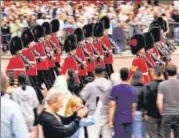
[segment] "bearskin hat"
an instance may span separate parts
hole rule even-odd
[[[28,47],[28,44],[33,41],[34,41],[34,37],[30,29],[28,28],[29,29],[25,29],[22,33],[21,37],[24,47]]]
[[[10,41],[9,45],[11,54],[14,55],[16,55],[16,52],[23,49],[23,45],[20,37],[16,36],[14,37],[10,40]]]
[[[164,29],[164,19],[162,17],[158,17],[158,18],[154,20],[157,22],[158,22],[162,30]]]
[[[32,31],[34,35],[34,38],[37,39],[44,36],[44,32],[42,26],[38,25],[34,27]]]
[[[92,23],[90,24],[88,24],[83,27],[83,31],[86,38],[89,37],[93,36],[94,29],[92,28],[94,28],[94,24]]]
[[[154,21],[150,24],[149,28],[149,32],[153,27],[160,27],[161,29],[161,27],[158,21]]]
[[[152,34],[154,41],[155,42],[159,42],[161,37],[161,32],[160,27],[156,27],[158,26],[151,28],[150,33]]]
[[[52,33],[54,33],[59,31],[60,25],[59,20],[55,19],[51,21]]]
[[[132,38],[131,36],[130,43],[130,48],[133,55],[136,55],[138,51],[142,49],[143,48],[145,48],[145,43],[144,36],[141,34],[135,34]]]
[[[77,43],[85,39],[85,37],[82,29],[80,28],[78,28],[74,30],[74,34],[76,37]]]
[[[94,26],[94,36],[97,37],[103,36],[104,31],[103,24],[101,23],[96,23]]]
[[[51,34],[51,30],[52,32],[51,27],[50,23],[46,22],[45,21],[42,25],[43,29],[45,35],[47,35]]]
[[[67,53],[71,51],[76,49],[77,47],[77,42],[74,34],[69,34],[71,35],[68,35],[64,43],[64,48],[66,53]]]
[[[104,27],[104,29],[109,29],[110,27],[110,19],[106,16],[105,16],[100,19],[100,23],[101,21]]]
[[[150,49],[154,47],[154,40],[152,34],[149,32],[145,33],[144,32],[144,36],[143,34],[145,41],[145,47],[146,51],[148,49]]]
[[[163,31],[166,32],[168,30],[167,23],[164,19],[164,27]]]

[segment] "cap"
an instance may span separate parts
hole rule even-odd
[[[104,30],[103,24],[100,22],[98,24],[97,22],[94,26],[94,36],[97,37],[103,36]]]
[[[14,55],[16,55],[16,52],[23,49],[23,45],[20,37],[16,36],[14,37],[10,40],[10,41],[9,45],[11,54]]]
[[[81,28],[77,28],[74,30],[74,34],[77,40],[77,43],[85,39],[85,37],[82,29]]]
[[[46,35],[52,34],[50,33],[52,32],[50,23],[46,22],[45,21],[42,25],[45,36]]]
[[[77,47],[77,42],[74,34],[69,34],[71,35],[68,35],[64,43],[64,48],[66,52],[67,53],[71,51],[76,49]]]
[[[97,66],[96,64],[95,71],[96,74],[100,74],[105,71],[105,68],[98,64]]]
[[[133,55],[136,55],[138,51],[142,49],[143,48],[145,48],[145,43],[144,36],[141,34],[135,34],[132,38],[131,36],[130,45],[131,51]]]
[[[100,19],[100,23],[101,21],[104,27],[104,29],[109,29],[110,27],[110,19],[106,16],[105,16]]]
[[[38,25],[36,26],[32,29],[32,31],[34,35],[35,39],[37,39],[44,36],[44,32],[42,26]]]
[[[93,36],[94,30],[94,24],[92,23],[90,24],[88,24],[83,27],[83,31],[86,38],[89,37]]]
[[[59,20],[55,19],[51,21],[52,33],[54,33],[59,31],[60,25]]]
[[[154,41],[155,42],[159,42],[161,37],[161,31],[160,27],[154,26],[156,27],[151,28],[150,33],[152,34]]]
[[[150,49],[154,47],[154,40],[152,34],[149,32],[145,33],[144,32],[144,36],[143,34],[145,41],[145,47],[146,51],[148,49]]]
[[[28,28],[26,29],[22,32],[21,38],[24,46],[24,47],[28,47],[28,44],[33,41],[34,41],[34,37],[30,29]]]

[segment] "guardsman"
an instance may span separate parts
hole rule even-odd
[[[30,30],[31,29],[27,29],[23,31],[21,37],[24,47],[24,49],[22,51],[22,55],[26,57],[33,66],[33,67],[26,71],[26,72],[29,77],[29,79],[33,88],[35,89],[40,103],[42,103],[43,97],[43,95],[41,91],[41,87],[39,83],[38,82],[37,76],[38,76],[37,68],[38,62],[41,62],[40,57],[39,58],[37,54],[37,58],[35,54],[34,55],[35,50],[34,52],[33,47],[35,45],[34,38]]]
[[[55,20],[52,20],[50,24],[51,24],[52,32],[50,39],[50,42],[56,44],[54,45],[56,49],[54,53],[56,67],[58,67],[58,72],[57,70],[56,68],[56,73],[59,73],[60,64],[61,60],[61,57],[60,59],[63,49],[62,44],[58,38],[57,36],[58,30],[59,32],[60,25],[59,21],[57,19],[53,19]]]
[[[20,55],[23,48],[22,42],[20,38],[21,37],[14,36],[16,37],[14,37],[11,39],[9,44],[10,50],[12,57],[9,61],[8,66],[7,64],[6,72],[7,76],[11,75],[12,77],[12,74],[15,79],[16,80],[17,80],[20,73],[22,73],[26,74],[26,66],[23,60]]]
[[[77,47],[76,51],[76,55],[80,58],[85,65],[83,69],[79,68],[79,72],[78,72],[81,82],[84,82],[85,77],[88,75],[87,64],[91,62],[92,61],[94,61],[92,56],[90,54],[84,47],[85,43],[86,45],[85,41],[85,37],[82,29],[81,28],[77,28],[76,30],[75,28],[74,34],[76,38],[78,47]]]
[[[131,80],[133,76],[133,73],[136,71],[140,71],[142,73],[143,79],[143,83],[146,84],[150,82],[149,73],[149,69],[146,61],[145,54],[145,42],[144,38],[142,34],[137,34],[133,36],[130,41],[130,45],[131,51],[133,55],[136,55],[136,57],[134,58],[132,62],[132,66],[130,71],[129,80]]]
[[[84,66],[83,63],[80,64],[77,58],[79,57],[76,56],[76,52],[77,44],[76,39],[74,35],[75,34],[72,34],[68,35],[64,43],[64,47],[66,54],[67,52],[67,57],[65,58],[61,68],[60,70],[60,74],[65,75],[66,75],[69,69],[73,69],[77,75],[75,78],[75,82],[78,83],[80,83],[79,76],[78,77],[78,72],[79,66],[83,67]]]
[[[103,27],[102,23],[97,23],[95,24],[93,30],[94,28],[93,43],[93,48],[94,52],[98,54],[98,59],[96,60],[96,64],[98,64],[102,66],[103,67],[105,67],[104,58],[104,52],[102,47],[102,43],[99,41],[98,40],[99,37],[103,35],[102,34],[103,30],[102,31]]]
[[[48,22],[44,22],[42,25],[43,30],[44,34],[44,43],[43,43],[45,47],[47,47],[49,51],[51,57],[53,57],[47,62],[49,62],[49,66],[50,70],[49,70],[51,73],[53,81],[54,80],[57,78],[55,77],[59,74],[56,74],[56,69],[55,60],[54,53],[56,49],[55,49],[56,47],[51,43],[50,43],[49,39],[51,36],[51,27],[49,23]],[[46,53],[48,54],[47,50]],[[57,70],[58,72],[58,67]]]
[[[35,26],[32,31],[33,31],[34,36],[34,40],[36,43],[34,46],[34,50],[38,52],[40,55],[40,56],[43,60],[40,62],[39,63],[37,66],[38,70],[38,80],[41,84],[44,83],[43,80],[45,80],[45,86],[46,84],[47,89],[50,89],[52,85],[51,74],[50,76],[49,69],[49,63],[48,61],[50,57],[50,55],[47,55],[45,49],[45,48],[42,43],[37,40],[41,37],[42,34],[43,36],[43,31],[41,31],[41,35],[38,28],[42,28],[38,26]],[[45,79],[42,79],[43,78]]]
[[[94,77],[95,61],[97,61],[97,56],[98,58],[97,52],[96,54],[94,53],[93,40],[93,30],[94,24],[92,23],[90,24],[88,24],[83,27],[83,32],[85,37],[85,41],[84,48],[90,55],[89,57],[86,53],[87,61],[87,65],[88,75],[92,77]]]
[[[112,42],[107,33],[107,32],[110,27],[110,19],[106,16],[105,16],[101,18],[100,21],[101,22],[102,22],[104,28],[104,32],[102,37],[100,37],[100,39],[103,44],[104,46],[105,44],[107,51],[106,49],[107,53],[108,56],[105,56],[104,58],[106,66],[106,68],[108,72],[109,76],[114,72],[112,64],[113,64],[113,57],[112,52],[115,47],[115,46]]]
[[[94,47],[95,45],[97,49],[99,49],[101,54],[103,54],[105,66],[107,73],[108,77],[111,77],[109,76],[113,73],[113,69],[112,65],[113,61],[112,54],[110,50],[108,48],[101,40],[101,39],[103,36],[104,31],[103,27],[104,28],[102,23],[96,23],[94,27],[94,36],[96,37],[95,39],[96,43],[94,43]]]

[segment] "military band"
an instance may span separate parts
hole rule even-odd
[[[83,86],[85,78],[88,76],[94,77],[94,72],[95,66],[98,64],[106,68],[107,79],[113,72],[113,56],[112,52],[115,47],[115,45],[111,40],[106,33],[107,29],[109,29],[110,22],[109,17],[105,16],[98,21],[100,22],[87,24],[82,28],[77,28],[70,34],[68,34],[63,44],[59,39],[57,34],[60,28],[60,24],[58,20],[54,19],[50,22],[45,22],[41,25],[37,25],[31,30],[27,28],[22,33],[22,37],[13,37],[9,44],[12,57],[9,61],[6,71],[7,75],[11,74],[17,80],[19,73],[24,73],[29,76],[31,85],[35,88],[39,99],[42,103],[43,97],[41,92],[42,88],[42,84],[45,84],[46,88],[49,89],[51,88],[55,80],[58,75],[65,75],[72,70],[77,75],[73,75],[74,79],[74,82]],[[152,79],[150,73],[150,69],[156,65],[162,65],[166,80],[167,76],[165,73],[165,67],[171,60],[171,54],[175,51],[175,47],[170,43],[164,35],[167,30],[166,22],[160,17],[152,22],[147,33],[141,34],[135,34],[130,40],[130,46],[131,52],[135,57],[132,62],[129,80],[131,79],[135,71],[141,71],[143,76],[143,80],[144,84],[149,83]],[[67,53],[63,61],[62,62],[61,57],[63,50]]]

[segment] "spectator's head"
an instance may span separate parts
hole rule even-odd
[[[1,96],[5,94],[7,90],[8,86],[8,80],[4,73],[1,72]]]
[[[93,82],[94,78],[92,77],[85,77],[84,82],[85,86],[86,85],[91,82]]]
[[[177,75],[177,66],[173,64],[169,64],[166,68],[166,71],[169,77],[172,77]]]
[[[51,110],[55,113],[58,111],[59,111],[59,110],[63,105],[64,95],[60,92],[57,90],[54,89],[48,92],[46,97],[45,100],[46,101],[48,106],[47,109],[49,108]]]
[[[142,84],[142,73],[139,71],[138,71],[134,72],[134,73],[131,84],[134,85],[138,85]]]
[[[127,81],[128,79],[129,73],[129,69],[124,67],[125,68],[121,68],[120,71],[120,77],[122,81]]]
[[[100,65],[96,65],[95,70],[95,77],[104,77],[105,69],[105,68]]]
[[[78,111],[80,108],[84,107],[83,104],[82,100],[76,96],[73,95],[73,97],[72,95],[68,101],[67,106],[65,113],[66,116],[72,115],[73,113]]]
[[[19,84],[22,88],[22,90],[26,90],[26,85],[30,84],[29,83],[29,81],[28,76],[23,73],[21,73],[18,78],[18,82]]]
[[[160,66],[154,66],[151,71],[152,78],[155,79],[159,78],[159,80],[162,74],[162,70]]]

